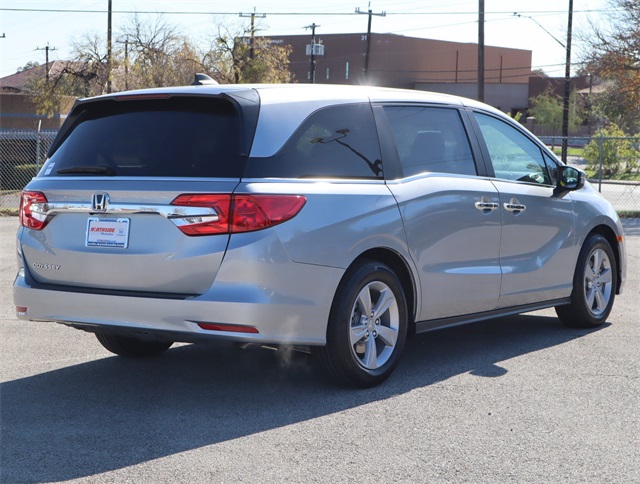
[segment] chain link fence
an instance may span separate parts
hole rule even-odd
[[[631,212],[640,213],[640,137],[605,137],[597,133],[590,137],[567,137],[567,164],[574,166],[586,172],[589,180],[614,206],[618,212]],[[564,138],[559,136],[539,136],[540,139],[560,157],[562,144]]]
[[[567,163],[587,171],[590,180],[597,188],[615,207],[620,212],[640,212],[640,138],[606,138],[596,135],[590,138],[569,138]],[[33,130],[11,131],[0,131],[0,213],[17,214],[20,191],[39,170],[58,131],[39,131]],[[540,136],[542,141],[560,156],[561,137]]]
[[[19,204],[19,195],[23,187],[37,174],[58,131],[16,130],[10,131],[0,131],[0,212],[13,214],[17,212]]]

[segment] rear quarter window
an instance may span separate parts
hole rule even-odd
[[[44,166],[39,176],[82,175],[104,174],[118,176],[171,177],[206,177],[239,178],[243,170],[240,154],[240,136],[241,130],[239,116],[234,106],[227,101],[215,99],[178,97],[161,100],[120,101],[108,100],[88,104],[72,120],[72,128]]]
[[[355,104],[328,107],[314,113],[301,125],[278,153],[271,157],[254,157],[249,160],[245,177],[250,178],[351,178],[378,179],[384,178],[378,139],[371,106],[367,104]]]

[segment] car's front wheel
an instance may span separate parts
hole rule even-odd
[[[561,321],[566,325],[572,327],[592,328],[603,324],[609,316],[614,302],[617,284],[617,267],[616,260],[609,242],[603,236],[595,234],[587,238],[581,250],[576,269],[570,304],[556,307],[556,312]]]
[[[149,357],[156,356],[163,353],[173,344],[172,342],[152,341],[148,341],[133,337],[124,336],[102,333],[96,333],[96,337],[105,349],[117,355],[128,357]]]
[[[361,387],[369,387],[379,384],[389,376],[397,365],[407,334],[407,313],[406,300],[402,286],[398,278],[388,266],[374,261],[366,261],[349,270],[337,291],[332,307],[328,324],[326,346],[313,349],[323,368],[331,379],[342,385]]]

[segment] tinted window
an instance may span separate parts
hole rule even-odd
[[[277,154],[268,158],[253,158],[249,160],[245,176],[249,178],[276,177],[283,178],[332,177],[351,178],[382,178],[383,174],[378,139],[371,107],[367,104],[328,107],[312,114],[300,127]]]
[[[61,145],[53,154],[41,172],[43,176],[95,174],[108,174],[122,176],[201,177],[230,177],[239,178],[242,172],[240,153],[240,127],[239,118],[233,106],[226,101],[198,98],[173,98],[162,100],[128,101],[108,101],[90,104],[78,115],[73,128]]]
[[[458,111],[453,109],[436,108],[412,106],[408,107],[392,106],[385,109],[395,140],[404,175],[409,176],[425,172],[436,172],[475,175],[476,170],[468,139]]]
[[[494,117],[478,113],[475,113],[488,150],[495,174],[497,178],[543,184],[551,184],[551,180],[543,158],[541,149],[524,134],[514,127]]]

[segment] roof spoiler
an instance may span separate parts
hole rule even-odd
[[[200,73],[196,73],[195,76],[194,81],[190,84],[193,85],[218,85],[219,83],[206,74]]]

